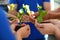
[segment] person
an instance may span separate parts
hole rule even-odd
[[[53,36],[49,36],[51,37],[47,39],[50,40],[52,40],[50,38],[52,37],[53,40],[60,40],[60,31],[59,33],[60,29],[60,20],[56,19],[52,19],[45,21],[47,22],[51,22],[49,23],[44,23],[40,24],[36,22],[35,23],[36,28],[43,34],[44,34],[55,35]],[[54,39],[54,37],[55,37],[55,38]]]
[[[21,1],[19,0],[19,1],[16,1],[16,0],[13,1],[11,0],[9,1],[10,4],[15,4],[15,9],[13,13],[14,13],[14,16],[16,13],[15,13],[16,9],[17,11],[20,10],[22,8],[22,6],[24,4],[26,5],[26,4],[30,6],[30,10],[36,12],[39,10],[37,9],[37,4],[38,4],[44,8],[41,8],[47,10],[47,11],[50,10],[50,3],[49,4],[50,0],[42,0],[40,1],[40,0],[36,1],[33,0],[33,1],[29,1],[27,0],[27,1],[25,1],[23,0]],[[46,6],[46,3],[48,6]],[[23,4],[22,2],[24,2]],[[31,3],[33,3],[31,4]],[[45,5],[43,6],[43,5]],[[33,8],[33,7],[35,7]],[[36,4],[36,5],[35,5]],[[33,6],[34,5],[34,6]],[[34,10],[35,9],[35,10]]]
[[[30,29],[29,25],[25,25],[24,23],[24,26],[16,32],[14,32],[13,27],[17,26],[14,24],[10,25],[10,24],[5,13],[5,12],[1,6],[0,8],[0,40],[22,40],[22,38],[27,37],[28,37],[30,33]],[[11,26],[11,27],[10,28],[10,26]],[[23,30],[24,30],[24,31],[23,32]],[[8,35],[7,36],[7,34],[8,34]],[[18,36],[18,34],[19,34],[19,35]]]
[[[12,32],[9,26],[10,26],[8,21],[7,20],[7,19],[4,13],[3,9],[0,8],[0,40],[16,40],[16,38],[14,34]],[[8,34],[8,35],[7,36],[7,34]]]
[[[60,8],[57,9],[53,11],[49,11],[47,15],[45,16],[44,20],[53,19],[60,19]],[[48,38],[48,40],[57,40],[55,36],[56,35],[50,35],[49,33]]]
[[[9,2],[11,5],[13,3],[15,5],[15,9],[12,14],[16,15],[17,14],[16,9],[18,12],[20,8],[21,9],[23,4],[25,4],[26,6],[26,4],[30,6],[30,10],[36,12],[38,12],[37,5],[38,4],[44,8],[41,9],[45,10],[44,9],[47,11],[50,10],[50,0],[13,0],[15,1],[11,0]],[[33,26],[35,25],[30,22],[25,23],[28,24],[30,24],[31,31],[31,35],[27,38],[24,40],[44,40],[44,36],[34,27]],[[47,7],[47,5],[48,5],[48,6]],[[26,18],[26,15],[25,16]],[[24,18],[24,20],[25,20],[25,19]]]
[[[60,40],[60,32],[59,32],[60,31],[60,20],[59,19],[49,19],[49,20],[46,20],[40,23],[38,23],[37,20],[31,17],[30,18],[32,23],[33,22],[35,24],[35,26],[39,32],[40,31],[42,34],[49,34],[50,36],[48,37],[48,40]],[[33,21],[35,21],[35,22],[33,22]],[[32,20],[34,20],[32,21]],[[52,36],[53,35],[53,36]],[[51,38],[52,38],[52,39]]]

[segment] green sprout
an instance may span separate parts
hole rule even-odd
[[[14,10],[15,7],[14,4],[10,4],[11,10]]]
[[[38,10],[39,14],[40,15],[36,17],[38,18],[36,18],[39,23],[43,21],[43,19],[47,13],[46,11],[42,10],[42,6],[37,5]]]
[[[20,9],[17,16],[21,24],[22,21],[22,18],[24,13],[23,9]]]
[[[23,8],[20,9],[17,16],[21,24],[22,20],[22,18],[24,14],[24,9],[26,11],[29,16],[30,14],[30,12],[29,5],[24,5],[23,3]]]
[[[24,5],[23,3],[23,7],[26,11],[29,16],[30,14],[30,12],[29,5]]]

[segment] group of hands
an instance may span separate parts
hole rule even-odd
[[[51,34],[54,35],[57,31],[58,29],[59,31],[60,25],[60,20],[56,19],[50,19],[55,17],[52,17],[55,15],[50,12],[48,12],[46,16],[43,18],[45,20],[41,23],[38,23],[36,19],[36,18],[38,15],[38,13],[32,14],[28,16],[29,15],[23,15],[22,20],[24,21],[28,20],[28,21],[33,23],[39,32],[43,34],[43,35],[47,34]],[[31,33],[30,26],[24,23],[23,23],[21,28],[16,32],[15,29],[18,24],[19,26],[18,21],[19,19],[15,17],[16,19],[12,21],[10,21],[12,30],[15,35],[18,36],[18,39],[21,35],[21,38],[27,38],[30,34]],[[31,11],[31,13],[32,13],[32,12]]]

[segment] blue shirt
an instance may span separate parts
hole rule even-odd
[[[34,12],[38,11],[37,7],[37,3],[41,6],[42,6],[44,10],[43,3],[44,2],[50,2],[50,0],[10,0],[9,3],[12,4],[13,3],[18,5],[17,9],[20,10],[18,9],[22,8],[22,4],[26,4],[30,6],[30,10],[32,11],[36,11]]]
[[[0,8],[0,40],[16,40],[16,39],[10,28],[10,25],[8,21],[7,17],[6,17],[4,12],[3,9]]]
[[[18,11],[21,7],[22,9],[22,4],[26,4],[29,5],[31,11],[37,12],[38,11],[37,7],[37,3],[38,4],[43,7],[43,1],[44,2],[50,2],[50,0],[11,0],[9,1],[11,5],[12,3],[15,4],[19,5],[18,6],[17,9]],[[31,31],[31,35],[27,38],[24,40],[41,40],[39,39],[43,40],[44,38],[44,37],[35,27],[35,25],[30,22],[31,23],[26,23],[30,25]],[[43,9],[45,8],[41,8]]]

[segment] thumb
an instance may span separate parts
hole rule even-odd
[[[35,26],[38,28],[44,28],[43,24],[39,24],[36,19],[35,24]]]
[[[12,21],[11,24],[12,24],[15,23],[13,24],[18,23],[18,19],[16,19]]]

